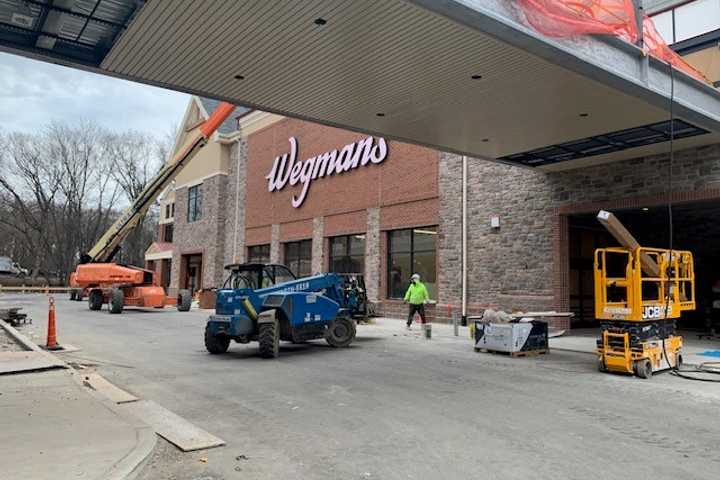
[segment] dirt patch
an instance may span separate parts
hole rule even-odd
[[[0,327],[0,352],[20,351],[24,351],[26,350],[11,337],[7,333],[4,328]]]

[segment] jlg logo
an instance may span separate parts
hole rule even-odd
[[[643,310],[643,319],[652,319],[663,318],[665,317],[664,312],[665,309],[664,306],[655,305],[653,306],[645,306]]]

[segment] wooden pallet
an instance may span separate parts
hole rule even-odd
[[[510,352],[500,351],[476,347],[473,349],[477,352],[497,354],[502,355],[506,355],[512,357],[527,357],[540,355],[549,353],[549,349],[528,350],[526,351]]]

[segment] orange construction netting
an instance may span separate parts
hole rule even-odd
[[[547,36],[560,37],[594,34],[614,35],[631,43],[637,43],[638,33],[634,7],[632,0],[516,0],[523,12],[528,23],[537,31]],[[706,83],[711,83],[703,74],[690,65],[671,49],[656,30],[652,19],[645,17],[643,24],[643,39],[645,52],[670,64],[676,68]]]

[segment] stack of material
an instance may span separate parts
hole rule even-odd
[[[5,321],[15,327],[21,324],[32,323],[32,319],[28,318],[26,313],[18,313],[23,308],[19,307],[13,307],[15,308],[4,309],[0,309],[0,319]]]
[[[512,314],[502,311],[487,309],[480,320],[474,322],[473,334],[476,351],[501,352],[508,353],[514,356],[541,353],[546,353],[548,349],[548,324],[543,321],[535,320],[531,317],[526,317],[521,313]]]

